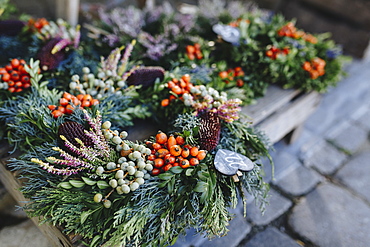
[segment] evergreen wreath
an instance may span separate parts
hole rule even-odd
[[[315,90],[321,92],[334,85],[341,75],[344,58],[340,49],[326,34],[312,35],[296,28],[294,21],[287,21],[280,15],[273,16],[252,6],[234,2],[212,1],[212,11],[203,11],[210,5],[208,0],[202,0],[196,13],[187,15],[174,12],[169,5],[158,6],[154,11],[131,8],[99,11],[97,26],[71,27],[61,19],[54,22],[41,18],[23,23],[19,34],[0,36],[1,44],[20,53],[3,52],[7,64],[0,68],[0,121],[6,125],[5,133],[10,144],[22,153],[7,164],[23,182],[21,190],[29,201],[25,207],[28,215],[59,227],[65,234],[78,236],[77,242],[89,246],[170,246],[190,227],[210,238],[227,234],[227,226],[233,215],[228,211],[242,201],[246,208],[246,196],[251,195],[263,213],[268,200],[267,195],[269,187],[262,179],[263,168],[259,162],[262,157],[270,157],[268,140],[263,134],[251,127],[247,117],[240,114],[240,107],[263,95],[269,83],[277,83],[286,88],[295,87],[305,91]],[[144,138],[130,134],[138,125],[138,119],[146,121]],[[6,57],[16,53],[18,58]]]
[[[22,97],[7,100],[0,109],[2,119],[6,121],[10,140],[22,153],[19,157],[10,159],[8,166],[19,174],[24,181],[22,191],[29,200],[25,208],[30,217],[42,217],[42,222],[58,226],[67,234],[76,234],[81,237],[79,241],[88,246],[165,246],[173,244],[187,228],[192,227],[211,238],[226,234],[228,222],[233,218],[228,208],[236,207],[241,198],[246,204],[246,192],[253,197],[263,211],[267,201],[268,185],[263,182],[261,175],[262,169],[258,161],[262,156],[269,156],[267,143],[261,134],[252,129],[247,122],[242,122],[238,116],[240,100],[227,99],[227,95],[214,89],[192,84],[190,75],[186,74],[179,79],[190,90],[176,95],[165,80],[158,80],[158,68],[129,68],[130,75],[136,75],[144,85],[137,85],[139,92],[135,96],[124,90],[112,99],[108,90],[100,97],[99,104],[81,107],[84,101],[73,98],[73,90],[69,92],[47,89],[47,81],[42,83],[37,62],[31,61],[28,70],[31,77],[31,90]],[[151,104],[151,117],[159,122],[166,121],[167,125],[155,135],[141,141],[127,140],[128,134],[110,113],[126,111],[122,109],[109,109],[127,93],[131,96],[127,98],[142,104]],[[99,73],[109,74],[118,70],[122,61],[111,57],[102,60]],[[67,98],[74,109],[59,116],[53,113],[55,104],[61,103]],[[175,96],[168,108],[156,99],[170,95]],[[79,79],[74,75],[71,83],[73,89],[79,88]],[[124,72],[120,77],[125,83],[128,77]],[[108,70],[104,65],[119,65]],[[152,97],[147,97],[146,93],[152,91]],[[175,74],[166,72],[166,78]],[[101,76],[102,81],[110,80]],[[117,49],[111,53],[117,55]]]

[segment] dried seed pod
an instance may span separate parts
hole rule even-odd
[[[141,85],[144,87],[148,87],[152,86],[158,77],[161,82],[163,79],[165,70],[161,67],[157,66],[154,66],[150,67],[144,67],[136,69],[127,79],[127,84],[130,85]]]
[[[58,131],[58,136],[62,135],[67,138],[67,140],[77,147],[81,146],[80,145],[75,139],[77,138],[81,140],[86,146],[90,146],[91,147],[94,145],[90,137],[85,134],[84,131],[85,130],[84,126],[76,122],[69,121],[60,125]]]
[[[201,125],[199,129],[200,148],[209,151],[213,150],[218,144],[220,138],[221,128],[221,122],[219,116],[215,113],[207,111],[203,111],[199,115],[201,119]]]
[[[65,50],[63,50],[59,51],[54,54],[51,52],[56,44],[60,41],[61,41],[61,38],[54,38],[47,42],[40,50],[37,55],[37,59],[40,60],[40,68],[45,71],[53,70],[53,69],[57,68],[60,63],[65,59],[66,55],[66,54]]]

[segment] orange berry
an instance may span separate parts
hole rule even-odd
[[[192,53],[187,53],[187,55],[190,60],[194,60],[195,59],[195,55]]]
[[[243,87],[244,83],[245,82],[241,79],[237,79],[236,84],[237,87]]]
[[[10,63],[11,63],[12,68],[14,69],[18,68],[19,64],[20,66],[20,61],[18,59],[14,58],[15,59],[12,59]]]
[[[206,156],[207,152],[204,150],[199,150],[199,151],[196,157],[199,161],[203,160]]]
[[[187,158],[190,154],[190,150],[186,147],[184,147],[181,153],[181,155],[183,158]]]
[[[48,108],[52,111],[56,109],[58,107],[55,105],[48,105]]]
[[[199,148],[197,147],[192,147],[190,150],[190,155],[194,157],[196,157],[197,156],[199,152]]]
[[[170,154],[168,154],[164,157],[166,158],[164,159],[166,164],[174,164],[176,160],[176,158]]]
[[[69,104],[69,100],[65,99],[66,98],[62,98],[59,100],[59,104],[63,106],[67,106],[65,105]]]
[[[176,136],[176,138],[175,138],[178,145],[183,145],[185,142],[185,140],[182,136],[178,135],[180,136]]]
[[[187,84],[183,79],[180,79],[180,86],[181,88],[185,88]]]
[[[53,112],[51,113],[54,118],[57,118],[63,115],[63,112],[62,112],[58,110],[53,110],[55,111],[51,111]]]
[[[157,157],[162,158],[166,156],[169,152],[169,150],[162,148],[158,150],[157,150],[155,154],[156,156]]]
[[[194,46],[190,45],[187,45],[186,48],[186,52],[189,53],[193,54],[195,51],[196,50]]]
[[[199,160],[198,159],[194,157],[195,158],[191,158],[189,161],[189,162],[191,166],[195,166],[199,164]]]
[[[199,43],[195,43],[194,46],[195,50],[198,51],[202,48],[201,47]]]
[[[174,145],[170,147],[170,151],[171,155],[175,156],[176,157],[181,155],[182,149],[179,145]]]
[[[183,159],[180,164],[180,167],[184,169],[190,167],[190,164],[189,160],[185,159]]]
[[[14,93],[15,91],[15,87],[9,87],[8,90],[9,92]]]
[[[154,167],[159,168],[163,166],[164,164],[164,160],[161,158],[158,158],[154,159]]]
[[[174,166],[172,164],[168,164],[164,166],[163,169],[165,171],[171,170],[170,169]]]
[[[162,145],[158,143],[153,143],[152,146],[155,150],[160,150],[158,149],[162,148]]]
[[[171,134],[168,138],[167,143],[167,147],[169,150],[172,146],[177,144],[176,138],[172,135]]]
[[[23,83],[23,88],[26,89],[30,87],[31,87],[31,83],[30,82],[27,82]]]
[[[81,107],[90,107],[91,106],[91,102],[88,100],[83,100],[81,103]]]
[[[164,107],[168,106],[170,102],[170,100],[168,99],[163,99],[161,102],[161,106]]]
[[[2,78],[1,76],[2,81],[7,82],[9,81],[11,77],[9,73],[6,73],[2,74]]]
[[[15,85],[13,85],[17,88],[21,88],[23,85],[24,84],[20,81],[15,82]]]
[[[161,169],[154,168],[151,172],[152,175],[155,176],[159,175],[161,171],[159,170]]]
[[[65,113],[66,111],[65,107],[61,106],[58,106],[57,110],[62,111],[60,112]]]
[[[146,158],[150,161],[154,161],[154,160],[156,156],[153,154],[150,155]],[[121,153],[123,151],[122,149]]]
[[[17,81],[20,79],[20,74],[19,76],[18,72],[14,71],[11,73],[11,76],[12,80]]]
[[[96,105],[98,105],[100,103],[98,99],[93,99],[90,101],[91,105],[91,106]]]
[[[76,96],[78,100],[82,101],[84,96],[83,94],[80,94]]]
[[[185,81],[186,83],[190,83],[191,77],[189,74],[186,74],[182,76],[181,79]]]
[[[92,100],[92,96],[89,94],[85,94],[82,99],[82,101],[88,101]]]
[[[70,93],[66,92],[64,92],[62,97],[68,100],[68,101],[72,99],[72,95]]]
[[[70,114],[72,114],[74,110],[74,107],[69,104],[65,107],[65,113]]]
[[[182,91],[181,87],[176,85],[176,87],[175,85],[172,89],[171,87],[172,92],[173,92],[178,95],[182,93]]]
[[[156,142],[160,144],[162,144],[166,143],[168,138],[167,137],[167,136],[164,132],[160,131],[156,134]]]
[[[312,69],[310,62],[307,61],[303,63],[305,64],[302,65],[302,68],[306,71],[311,71]]]

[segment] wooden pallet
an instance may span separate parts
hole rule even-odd
[[[272,85],[268,89],[264,97],[259,99],[256,104],[242,108],[242,113],[251,117],[254,126],[263,131],[269,138],[271,143],[273,144],[281,140],[285,137],[287,137],[289,143],[293,142],[298,136],[306,119],[316,110],[322,96],[317,92],[303,93],[298,90],[289,89],[289,90],[282,89],[276,86]]]
[[[284,90],[274,86],[270,86],[264,98],[259,99],[255,105],[244,107],[241,112],[253,118],[253,125],[265,132],[270,139],[270,143],[275,143],[289,134],[291,142],[299,135],[299,131],[307,118],[316,108],[320,100],[320,95],[315,92],[304,94],[297,90]],[[10,157],[5,157],[0,160],[0,179],[10,194],[17,200],[22,207],[27,200],[19,190],[21,184],[14,173],[10,171],[6,168],[6,160]],[[46,224],[39,224],[40,219],[32,218],[33,221],[45,235],[53,246],[60,247],[77,247],[74,244],[77,236],[67,236],[62,233],[59,228]],[[143,135],[147,136],[154,133],[154,127],[149,130],[147,124],[132,130],[130,136],[140,139]],[[6,153],[6,147],[3,142],[0,146],[0,157]]]

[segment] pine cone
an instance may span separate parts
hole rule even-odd
[[[209,112],[210,111],[205,111],[199,114],[201,118],[201,125],[199,129],[199,136],[201,150],[202,149],[209,151],[213,150],[218,144],[220,138],[221,128],[221,122],[219,117],[217,113]]]
[[[80,139],[85,145],[86,146],[93,147],[93,143],[90,137],[85,134],[84,131],[85,130],[84,126],[76,122],[72,122],[70,121],[64,123],[59,126],[58,132],[58,136],[63,135],[70,142],[76,147],[80,147],[80,144],[74,139],[76,138]]]
[[[144,67],[136,69],[127,79],[127,84],[130,85],[142,85],[144,88],[152,86],[157,78],[159,78],[161,82],[164,78],[164,74],[165,70],[161,67],[157,66],[153,66],[151,67]]]

